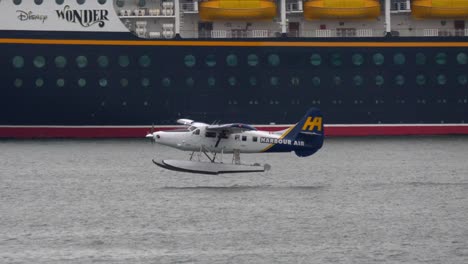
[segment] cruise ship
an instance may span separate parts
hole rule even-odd
[[[168,0],[0,0],[0,69],[2,73],[0,92],[0,137],[141,137],[150,129],[170,129],[178,118],[188,118],[205,122],[241,122],[272,130],[281,129],[295,121],[307,109],[313,106],[321,109],[325,117],[326,135],[468,134],[468,27],[468,0]]]

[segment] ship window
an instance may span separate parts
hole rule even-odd
[[[342,64],[342,60],[341,55],[337,53],[333,53],[331,56],[331,61],[332,65],[337,66],[341,66]]]
[[[247,58],[248,64],[248,65],[253,66],[259,65],[258,64],[258,56],[254,54],[250,54],[250,56],[249,54]]]
[[[144,7],[146,5],[146,1],[144,0],[138,0],[137,2],[139,7]]]
[[[400,86],[404,84],[405,80],[404,76],[402,75],[397,75],[395,78],[395,83]]]
[[[394,55],[393,60],[394,64],[399,65],[401,65],[405,63],[405,58],[404,54],[400,53],[398,53]]]
[[[34,59],[33,63],[35,67],[39,68],[43,68],[45,66],[46,62],[44,57],[42,56],[36,56]]]
[[[354,54],[352,57],[352,61],[354,65],[359,66],[363,64],[364,60],[363,56],[360,54]]]
[[[105,68],[108,67],[109,64],[109,60],[107,56],[99,56],[97,59],[98,64],[101,68]]]
[[[242,141],[246,141],[247,140],[247,136],[242,136]]]
[[[237,66],[237,56],[233,54],[231,54],[226,57],[226,61],[227,65],[232,67]]]
[[[256,142],[258,141],[258,137],[254,136],[253,138],[252,136],[252,141],[255,142]]]
[[[208,80],[208,86],[213,87],[215,86],[216,82],[215,78],[213,77],[209,77]]]
[[[208,131],[206,132],[205,133],[205,137],[213,138],[216,137],[216,132],[212,132]]]
[[[318,54],[313,54],[310,58],[310,63],[315,66],[317,66],[321,64],[321,60],[322,60],[320,55]]]
[[[44,80],[41,78],[37,78],[39,79],[36,79],[35,83],[36,87],[42,87],[44,84]]]
[[[77,0],[77,2],[80,6],[81,5],[85,3],[85,0]]]
[[[43,0],[34,0],[35,4],[37,5],[41,5],[43,2]]]
[[[122,78],[120,81],[120,85],[123,87],[127,87],[129,82],[126,78]]]
[[[192,87],[194,84],[194,79],[190,77],[186,79],[186,84],[187,86]]]
[[[186,55],[184,59],[184,62],[187,67],[193,67],[196,63],[196,58],[192,55]]]
[[[98,0],[98,3],[102,5],[104,5],[106,2],[106,0]]]
[[[270,78],[270,84],[274,86],[277,86],[279,83],[279,78],[275,76],[274,76]]]
[[[442,74],[439,74],[437,77],[437,83],[440,85],[445,85],[447,81],[446,76]]]
[[[62,5],[64,2],[64,0],[56,0],[56,4],[58,5]]]
[[[171,79],[167,77],[165,78],[163,78],[162,81],[162,85],[165,87],[169,87],[171,84]]]
[[[16,5],[20,5],[22,1],[20,0],[13,0],[13,3]]]
[[[66,65],[67,61],[65,57],[63,56],[57,56],[54,61],[55,62],[55,66],[58,68],[64,68]]]
[[[80,78],[78,81],[78,85],[81,87],[87,86],[86,85],[86,80],[84,78]]]
[[[85,68],[87,66],[88,62],[86,57],[84,56],[78,56],[76,59],[77,66],[80,68]]]
[[[216,59],[214,55],[211,54],[209,55],[205,58],[205,62],[207,66],[212,67],[216,65]]]
[[[21,56],[15,56],[14,58],[13,56],[12,63],[15,68],[22,68],[24,65],[24,58]]]
[[[118,62],[121,67],[127,67],[130,63],[129,57],[125,55],[122,55],[118,57]]]
[[[340,76],[334,76],[333,79],[333,83],[337,86],[339,86],[341,84],[341,80],[342,81]]]
[[[22,79],[16,78],[14,82],[15,87],[21,87],[23,83]]]
[[[468,58],[467,60],[467,55],[464,53],[459,53],[457,56],[457,62],[460,64],[467,64]]]
[[[141,81],[141,85],[144,87],[148,87],[150,84],[150,80],[147,78],[142,78]]]
[[[384,62],[384,58],[383,54],[379,53],[377,53],[373,55],[373,60],[375,65],[382,65]]]
[[[466,85],[468,83],[468,79],[466,75],[462,74],[464,75],[459,75],[457,79],[458,79],[458,83],[461,85]]]
[[[235,86],[237,82],[235,77],[232,76],[228,78],[228,82],[230,86]]]
[[[124,5],[124,0],[117,0],[116,3],[117,6],[119,7],[123,7]]]
[[[291,84],[294,86],[298,86],[300,82],[300,79],[297,77],[292,77],[291,80]]]
[[[235,135],[234,139],[236,140],[240,140],[240,135]]]
[[[426,64],[426,56],[422,53],[417,53],[416,56],[416,64],[418,65],[422,65]]]
[[[420,74],[416,76],[416,83],[419,85],[425,85],[426,83],[426,79],[424,75]]]
[[[354,76],[353,81],[355,86],[361,86],[363,83],[363,77],[359,75],[355,75],[357,76]]]
[[[59,87],[63,87],[65,84],[65,80],[62,78],[58,79],[57,78],[56,85]]]
[[[280,59],[278,55],[274,54],[270,54],[268,57],[268,63],[272,66],[278,66],[280,63]]]
[[[256,77],[252,76],[249,78],[249,82],[251,86],[255,86],[257,84],[257,80]]]
[[[384,80],[383,76],[379,75],[378,74],[375,78],[375,84],[378,86],[380,86],[384,84]]]
[[[446,64],[446,59],[447,55],[444,53],[439,53],[435,56],[435,60],[437,64],[442,65]]]
[[[320,78],[316,76],[312,78],[312,84],[315,86],[319,86],[321,82]]]
[[[139,62],[140,66],[145,67],[146,67],[150,66],[151,62],[151,60],[149,56],[145,55],[144,55],[139,58]]]
[[[101,78],[99,81],[99,85],[102,87],[106,87],[108,83],[107,79],[105,78]]]

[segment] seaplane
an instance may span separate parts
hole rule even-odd
[[[180,119],[176,122],[183,125],[182,129],[152,132],[148,133],[146,137],[159,144],[190,152],[188,160],[162,159],[153,159],[153,163],[165,169],[186,172],[206,174],[261,172],[271,169],[268,164],[247,164],[241,163],[240,154],[245,153],[288,152],[293,152],[299,157],[307,157],[315,153],[322,147],[324,135],[323,116],[318,108],[310,108],[299,122],[284,130],[272,132],[258,130],[251,125],[239,123],[219,124],[209,124],[198,122],[188,119]],[[229,163],[223,161],[224,154],[232,154],[232,159]]]

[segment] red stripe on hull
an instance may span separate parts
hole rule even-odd
[[[142,126],[128,127],[120,127],[102,126],[104,127],[85,126],[81,127],[77,126],[53,126],[49,127],[45,126],[0,126],[0,138],[143,138],[151,128]],[[325,126],[325,136],[388,136],[411,135],[448,135],[459,134],[468,135],[468,124],[450,124],[446,125],[333,125]],[[289,127],[288,125],[264,126],[259,125],[255,127],[260,130],[273,131],[283,130]],[[162,126],[155,127],[155,131],[181,128],[178,126]]]

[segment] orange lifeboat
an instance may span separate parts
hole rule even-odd
[[[412,0],[412,13],[414,17],[422,19],[427,18],[468,18],[468,0]]]
[[[379,0],[310,0],[304,3],[304,17],[309,20],[326,19],[374,19],[380,16],[380,9],[381,9]]]
[[[208,0],[206,1],[200,2],[200,19],[203,21],[230,20],[241,20],[245,21],[252,20],[271,20],[276,16],[277,12],[276,3],[270,0]]]

